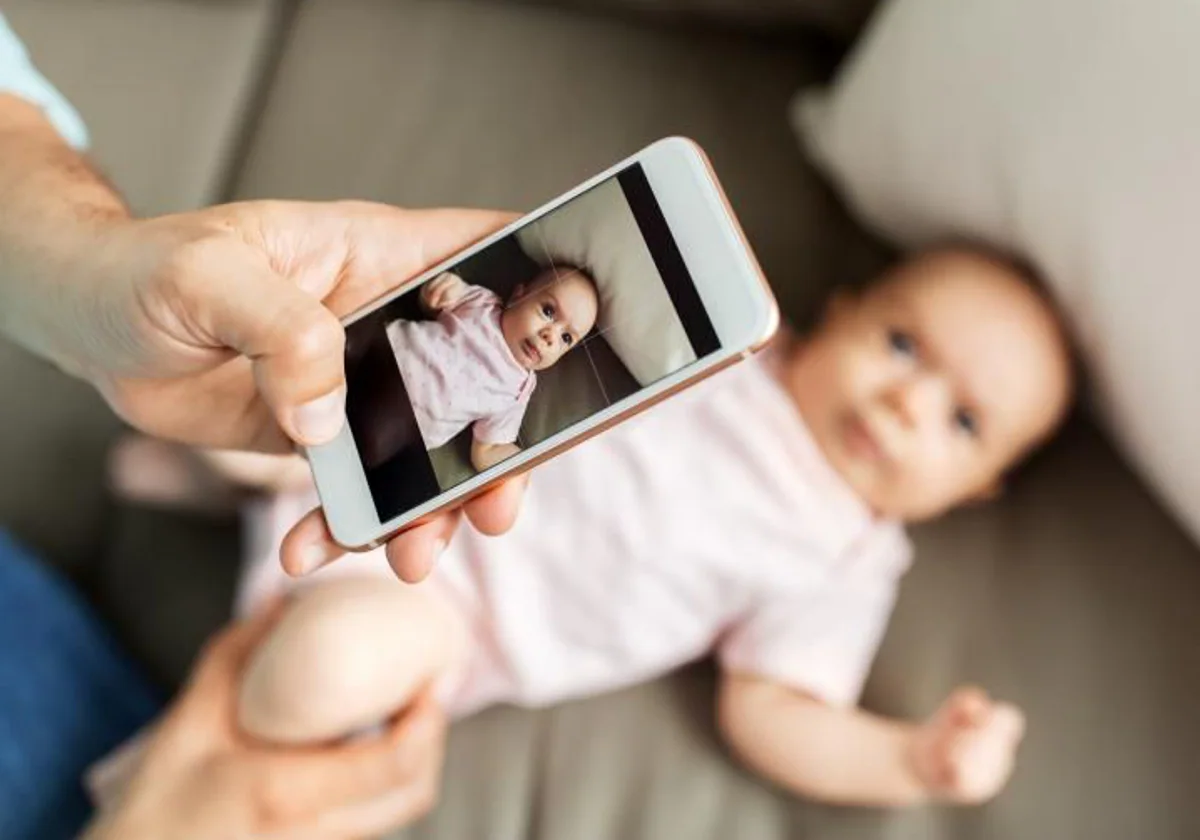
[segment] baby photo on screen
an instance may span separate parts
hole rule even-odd
[[[697,360],[698,353],[671,288],[660,271],[641,220],[627,193],[628,179],[618,177],[602,183],[545,216],[468,257],[349,327],[347,335],[348,418],[380,518],[392,517],[542,441]],[[696,294],[689,282],[680,292]]]

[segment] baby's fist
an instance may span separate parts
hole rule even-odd
[[[953,692],[936,713],[917,732],[913,745],[913,759],[917,774],[932,797],[961,804],[978,804],[993,798],[1003,788],[1012,772],[1016,751],[1024,733],[1024,715],[1012,704],[993,702],[982,689],[961,688]]]
[[[433,312],[441,312],[453,308],[462,298],[468,290],[465,282],[455,274],[446,271],[424,285],[420,294],[422,302],[427,309]]]

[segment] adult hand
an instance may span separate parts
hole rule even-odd
[[[114,226],[104,235],[103,262],[97,267],[108,279],[97,287],[97,308],[105,315],[79,324],[89,335],[85,373],[126,420],[148,433],[206,446],[284,451],[295,441],[306,445],[327,441],[339,431],[344,419],[344,333],[338,319],[511,220],[510,214],[461,210],[409,211],[372,203],[249,202]],[[450,513],[397,536],[387,548],[390,561],[402,579],[420,580],[456,527],[459,515]],[[298,525],[283,545],[283,565],[292,573],[308,572],[343,553],[316,512]],[[467,504],[464,510],[475,526],[487,534],[505,531],[515,518],[524,481],[515,480]]]
[[[343,332],[338,319],[510,220],[508,214],[474,211],[408,211],[370,203],[247,202],[147,220],[133,220],[116,192],[61,140],[36,106],[0,93],[0,264],[0,332],[95,384],[120,416],[147,433],[201,446],[279,452],[332,439],[344,420]],[[405,533],[388,546],[389,556],[401,578],[420,579],[457,523],[458,514],[437,518]],[[284,546],[283,565],[294,573],[310,569],[340,554],[319,515],[303,521]],[[466,514],[481,531],[496,534],[513,522],[524,482],[515,480],[466,505]]]
[[[416,820],[430,809],[437,796],[447,723],[435,701],[422,697],[376,739],[339,746],[300,748],[269,746],[251,741],[236,726],[237,690],[245,661],[279,614],[268,611],[250,622],[231,628],[215,641],[202,658],[188,687],[156,728],[137,771],[119,799],[88,831],[86,840],[212,840],[218,838],[269,840],[340,840],[381,834]]]

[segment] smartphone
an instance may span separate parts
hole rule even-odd
[[[752,353],[771,338],[780,321],[775,301],[702,150],[690,140],[669,137],[648,147],[346,318],[347,423],[337,440],[306,450],[333,538],[350,550],[366,550],[403,530],[569,448]]]

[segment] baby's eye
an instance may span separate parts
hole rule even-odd
[[[562,338],[563,345],[569,348],[574,342],[573,336],[569,333],[563,333]]]
[[[915,359],[917,352],[916,341],[910,334],[902,330],[895,328],[891,328],[888,332],[888,343],[894,353]]]
[[[548,319],[553,319],[555,316],[555,309],[552,303],[544,303],[541,308],[541,311],[544,317]]]
[[[979,434],[979,424],[974,412],[965,408],[960,408],[955,411],[953,421],[955,428],[973,438],[977,438]]]

